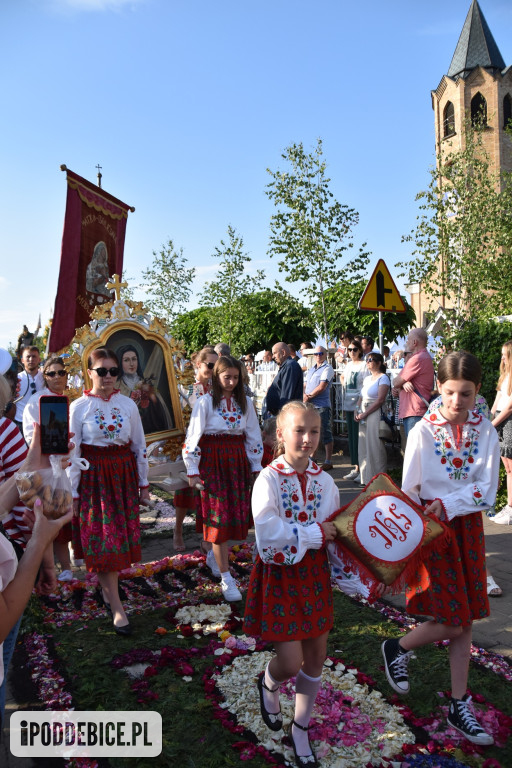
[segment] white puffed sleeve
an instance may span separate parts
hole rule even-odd
[[[52,394],[47,390],[43,390],[43,393],[37,393],[30,398],[23,411],[23,436],[29,446],[31,445],[34,428],[33,426],[34,422],[39,423],[39,400],[41,395],[45,395]]]
[[[488,445],[482,450],[483,456],[479,457],[478,469],[474,481],[460,487],[455,491],[441,497],[448,520],[492,507],[495,502],[499,479],[500,452],[497,431],[493,428],[489,432]]]
[[[402,473],[402,483],[401,487],[403,492],[419,505],[421,505],[420,498],[420,490],[422,486],[422,471],[423,467],[422,452],[426,448],[422,445],[423,441],[423,433],[419,428],[410,430],[407,441]]]
[[[130,416],[130,431],[131,449],[136,458],[138,473],[138,483],[140,488],[144,488],[148,487],[148,464],[146,448],[146,442],[141,418],[136,403],[128,397],[125,397],[129,404]]]
[[[71,459],[77,459],[81,457],[82,430],[83,420],[83,416],[86,405],[87,398],[83,396],[71,403],[70,410],[70,432],[75,433],[71,439],[75,446],[71,454]],[[81,474],[80,466],[76,462],[72,462],[70,466],[66,469],[72,488],[72,494],[74,499],[80,498],[78,489],[80,484]]]
[[[208,396],[203,396],[198,399],[194,405],[189,424],[182,453],[188,476],[199,475],[199,466],[201,455],[201,451],[199,447],[199,441],[204,432],[205,426],[208,418],[209,404],[212,399]]]
[[[261,471],[261,460],[263,453],[263,448],[261,436],[261,432],[258,421],[255,408],[251,400],[247,397],[247,408],[246,412],[245,445],[246,454],[251,467],[252,472],[257,472]]]

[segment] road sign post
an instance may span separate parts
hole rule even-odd
[[[382,355],[383,349],[383,312],[406,313],[406,307],[398,291],[384,260],[380,259],[377,264],[371,277],[359,301],[358,306],[359,310],[371,311],[375,311],[379,313],[379,347]]]

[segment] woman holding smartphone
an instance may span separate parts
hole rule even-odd
[[[118,572],[139,561],[141,556],[139,512],[139,502],[149,502],[148,469],[144,431],[137,406],[132,399],[122,394],[115,387],[120,369],[117,357],[109,348],[98,348],[91,353],[88,362],[88,373],[93,386],[70,405],[70,429],[74,434],[74,456],[87,458],[91,466],[85,472],[73,465],[67,469],[72,485],[75,516],[79,517],[80,535],[87,571],[97,572],[105,606],[112,612],[114,630],[121,635],[131,634],[131,627],[121,602],[118,590]]]
[[[28,446],[32,441],[35,423],[40,424],[40,397],[53,395],[62,396],[67,387],[67,381],[68,377],[63,358],[51,355],[45,362],[42,370],[44,381],[44,388],[33,395],[28,402],[23,413],[23,434]],[[54,554],[61,566],[61,573],[56,578],[60,581],[71,581],[73,577],[70,558],[69,543],[72,539],[72,527],[69,523],[60,530],[53,544]],[[43,563],[43,568],[47,566],[47,563]],[[78,561],[78,566],[84,563]]]

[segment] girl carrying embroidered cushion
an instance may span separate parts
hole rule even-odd
[[[500,457],[497,433],[491,423],[481,415],[471,410],[480,387],[481,367],[476,357],[466,352],[454,352],[443,358],[439,364],[438,385],[443,402],[439,409],[425,415],[409,434],[404,460],[402,490],[415,501],[426,507],[426,513],[433,514],[447,523],[452,532],[450,544],[442,554],[433,553],[427,557],[406,589],[407,609],[410,613],[432,617],[399,639],[387,639],[382,645],[387,678],[394,690],[403,694],[409,691],[407,666],[413,650],[432,642],[448,640],[451,677],[451,697],[448,716],[448,723],[474,744],[491,745],[494,739],[479,724],[468,705],[467,685],[473,621],[490,615],[486,581],[485,551],[482,512],[494,505],[497,489]]]
[[[140,415],[135,402],[114,388],[120,368],[114,351],[100,347],[92,352],[88,361],[88,373],[93,386],[70,405],[70,429],[74,434],[74,456],[86,458],[90,464],[89,470],[80,472],[73,464],[67,470],[72,484],[75,516],[79,516],[81,541],[87,570],[97,572],[105,605],[112,612],[115,631],[119,634],[130,634],[131,629],[118,593],[118,571],[128,567],[141,558],[139,510],[139,502],[149,502],[147,475],[146,443]]]
[[[228,540],[245,540],[249,529],[252,479],[251,473],[258,473],[261,469],[262,446],[261,435],[255,410],[251,401],[246,398],[239,361],[229,356],[221,356],[214,365],[212,378],[212,391],[199,398],[193,407],[182,456],[187,469],[190,487],[195,487],[198,481],[204,486],[198,496],[198,512],[203,522],[203,535],[205,540],[211,542],[215,559],[221,575],[221,588],[226,601],[236,601],[241,599],[241,595],[229,571],[228,556]]]

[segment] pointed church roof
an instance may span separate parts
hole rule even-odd
[[[473,0],[467,16],[447,75],[453,78],[459,77],[466,78],[474,68],[479,67],[497,69],[502,71],[506,66],[477,1]]]

